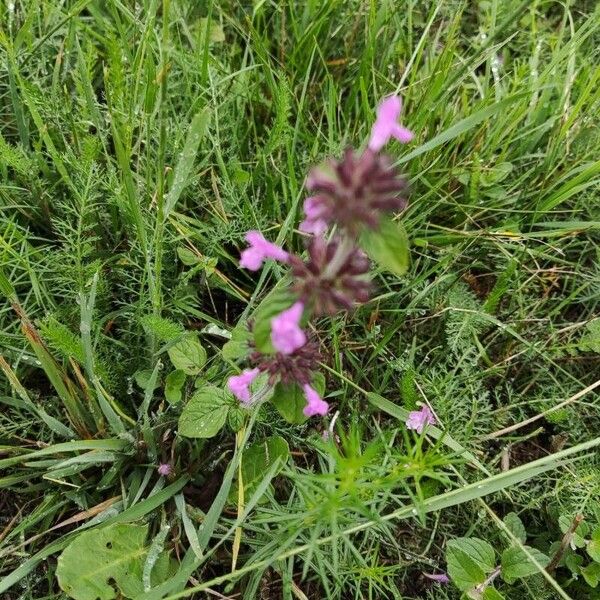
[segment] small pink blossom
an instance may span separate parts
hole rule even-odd
[[[170,475],[173,471],[172,465],[168,463],[162,463],[158,466],[157,470],[160,476],[165,476],[165,477]]]
[[[271,320],[271,341],[276,350],[283,354],[288,355],[293,353],[305,344],[307,340],[306,335],[299,325],[304,309],[304,304],[301,302],[295,302],[289,309],[285,310],[277,316]]]
[[[420,434],[422,433],[425,426],[428,425],[436,425],[436,420],[431,410],[427,405],[423,405],[419,411],[414,411],[410,412],[405,424],[408,429],[415,430]]]
[[[442,584],[446,584],[450,583],[450,579],[449,578],[445,573],[433,574],[425,573],[424,571],[423,575],[427,578],[438,583]]]
[[[308,384],[304,384],[303,388],[307,402],[306,406],[303,410],[304,415],[308,417],[319,415],[323,416],[323,415],[327,414],[329,407],[328,403],[321,398],[316,390],[315,390]]]
[[[401,112],[402,106],[402,102],[400,96],[390,96],[381,102],[378,107],[376,120],[372,128],[368,146],[373,152],[378,152],[392,137],[403,143],[410,142],[414,136],[412,132],[397,122]]]
[[[284,262],[288,261],[288,253],[277,245],[266,240],[260,232],[253,230],[247,232],[245,238],[250,246],[241,253],[240,266],[253,271],[259,270],[264,261],[268,258]]]
[[[240,375],[232,376],[228,379],[227,386],[230,391],[242,402],[246,404],[250,403],[251,395],[249,387],[254,380],[259,374],[260,372],[258,368],[253,368],[255,369],[243,371]]]
[[[316,235],[320,235],[324,233],[328,226],[327,221],[324,217],[326,210],[326,208],[322,202],[321,203],[317,197],[309,197],[305,199],[303,207],[306,219],[300,223],[299,228],[302,232]]]

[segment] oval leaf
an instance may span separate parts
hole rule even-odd
[[[172,346],[167,351],[170,359],[174,367],[189,375],[195,375],[199,374],[206,361],[207,356],[206,352],[199,342],[198,337],[194,334],[187,334],[184,338]]]
[[[215,436],[225,424],[230,405],[230,399],[227,392],[215,386],[205,386],[197,391],[186,405],[179,419],[179,433],[183,436],[191,438],[209,438]]]
[[[472,590],[486,580],[488,574],[495,569],[495,552],[492,546],[485,541],[477,538],[458,538],[448,542],[447,546],[446,555],[448,574],[457,587],[462,591]]]
[[[504,523],[508,529],[521,543],[525,543],[527,536],[525,528],[521,520],[517,514],[513,512],[509,512],[503,519]]]
[[[254,444],[244,451],[242,459],[242,479],[245,498],[251,497],[259,483],[275,462],[279,459],[279,465],[276,471],[277,474],[289,459],[289,446],[287,441],[280,436],[272,436],[260,442]],[[232,488],[229,499],[232,504],[237,503],[238,493],[238,484],[237,480],[235,484]]]
[[[142,580],[142,573],[147,550],[145,543],[148,527],[130,524],[115,524],[108,527],[85,532],[76,537],[65,549],[59,557],[56,573],[60,587],[72,598],[79,600],[112,600],[119,597],[133,598],[143,591]]]
[[[309,418],[304,415],[303,411],[306,404],[306,400],[303,389],[296,383],[289,385],[285,385],[277,382],[271,400],[283,418],[290,424],[302,424]],[[322,396],[325,389],[325,376],[321,373],[316,373],[311,384],[314,389]]]
[[[165,381],[165,396],[168,402],[172,404],[175,404],[180,402],[182,398],[182,390],[187,376],[183,370],[177,369],[168,374]]]
[[[502,577],[507,583],[511,583],[520,578],[524,578],[539,573],[538,567],[530,560],[521,547],[512,546],[504,551],[501,558],[501,571]],[[550,558],[538,550],[528,546],[524,546],[528,551],[542,567],[546,567],[549,562]]]
[[[407,235],[403,226],[399,223],[387,218],[381,218],[379,229],[375,231],[368,229],[364,230],[360,238],[360,245],[370,258],[376,262],[383,268],[398,275],[403,275],[407,271],[409,263],[409,244]]]

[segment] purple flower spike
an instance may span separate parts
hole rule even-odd
[[[442,584],[446,584],[450,583],[450,579],[445,573],[435,574],[424,573],[422,574],[427,578],[438,583]]]
[[[289,309],[285,310],[271,321],[271,341],[276,350],[285,355],[291,354],[303,346],[307,340],[306,335],[299,325],[304,309],[304,304],[301,302],[295,302]]]
[[[377,109],[377,115],[376,120],[373,126],[368,146],[373,152],[377,152],[382,149],[392,137],[403,143],[410,142],[414,136],[412,132],[397,122],[401,112],[402,106],[402,102],[400,96],[390,96],[381,102]]]
[[[249,387],[256,377],[259,375],[260,371],[257,367],[253,369],[244,371],[239,375],[230,377],[227,383],[228,388],[242,403],[249,404],[251,399],[251,396]]]
[[[318,415],[322,416],[328,413],[329,407],[328,403],[321,398],[316,390],[315,390],[308,384],[306,384],[302,387],[305,393],[307,404],[303,410],[304,415],[308,417]]]
[[[241,253],[240,266],[253,271],[260,269],[264,261],[268,258],[284,262],[287,262],[289,255],[279,246],[266,240],[260,232],[253,230],[246,233],[245,240],[249,243],[249,247]]]
[[[306,219],[300,223],[299,227],[300,231],[318,236],[323,234],[327,229],[328,223],[325,217],[328,211],[326,206],[316,197],[309,197],[305,199],[303,207]]]
[[[173,470],[172,465],[168,463],[160,463],[157,469],[159,475],[167,477],[168,476],[172,474]]]
[[[430,408],[426,404],[418,411],[414,411],[410,412],[405,424],[408,429],[415,430],[420,434],[422,433],[426,425],[436,425],[436,420]]]

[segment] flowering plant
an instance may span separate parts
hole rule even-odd
[[[250,231],[245,235],[249,246],[241,253],[240,266],[251,271],[258,271],[266,260],[274,260],[289,266],[291,284],[270,294],[256,312],[252,321],[249,360],[251,367],[228,379],[227,388],[245,406],[250,406],[265,398],[268,390],[275,389],[275,404],[283,416],[293,423],[309,417],[327,415],[330,405],[323,399],[318,369],[321,358],[318,345],[305,328],[312,318],[349,310],[368,301],[371,288],[369,257],[381,266],[399,274],[405,271],[408,260],[406,236],[403,229],[391,219],[391,214],[406,209],[407,183],[389,157],[381,151],[392,137],[405,144],[413,138],[413,134],[398,123],[402,105],[399,96],[390,96],[381,103],[365,150],[346,149],[341,159],[329,158],[309,172],[305,185],[310,194],[303,203],[304,219],[298,228],[305,237],[306,257],[294,254],[269,241],[258,231]],[[297,397],[299,390],[305,397],[301,416],[289,410],[284,397]],[[256,383],[262,373],[268,376],[260,386]],[[419,421],[417,429],[421,433],[424,424]]]

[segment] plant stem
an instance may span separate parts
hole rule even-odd
[[[560,545],[545,570],[550,574],[556,569],[562,558],[566,550],[570,544],[575,533],[580,524],[584,519],[584,515],[578,514],[574,518],[569,528],[565,533],[560,543]]]
[[[330,279],[336,276],[339,270],[350,255],[354,251],[355,247],[354,239],[348,236],[343,236],[330,263],[327,267],[323,275],[323,279]]]

